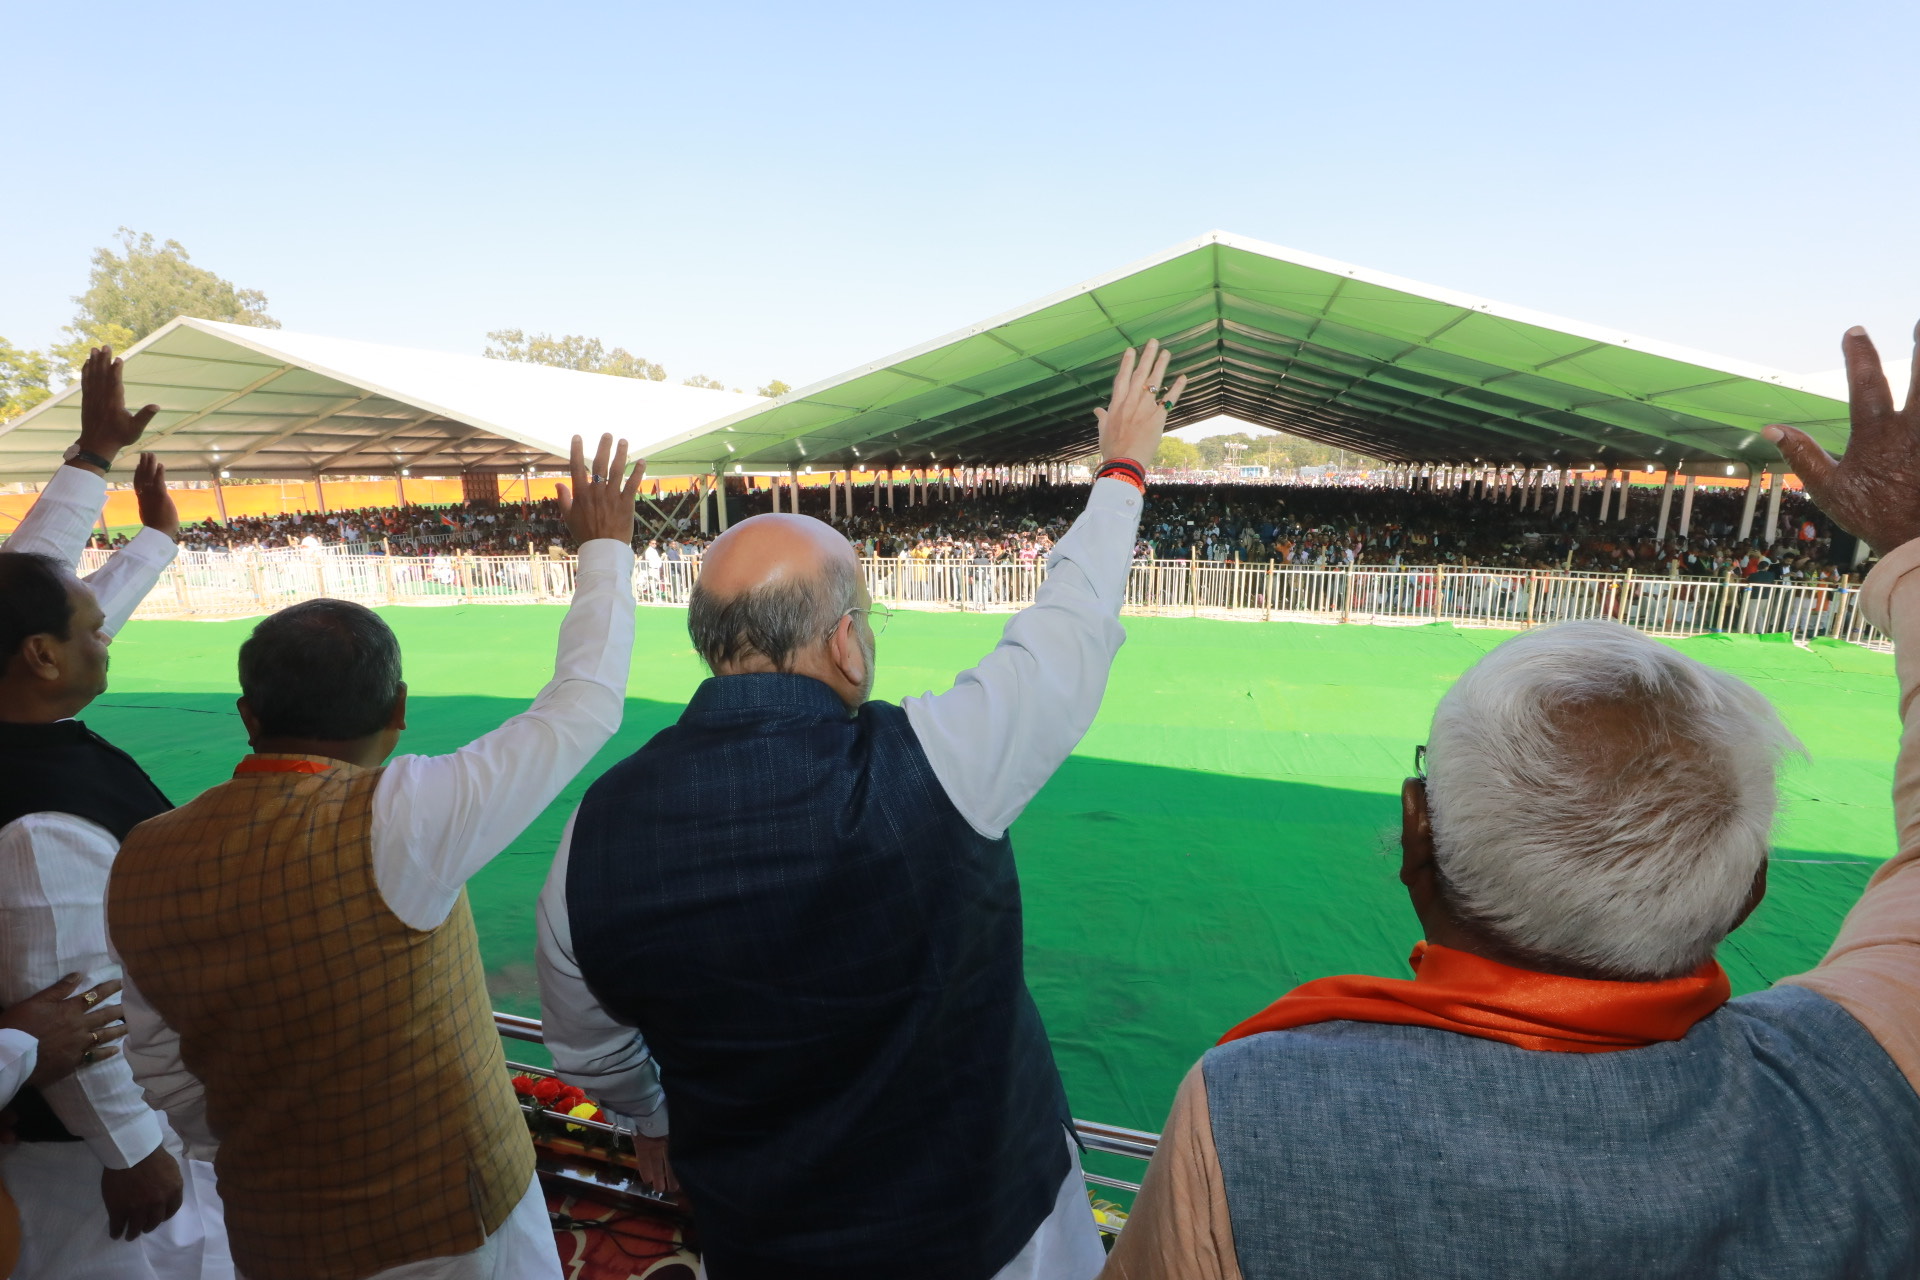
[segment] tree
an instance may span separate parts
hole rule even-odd
[[[51,359],[43,353],[17,348],[5,339],[0,337],[0,423],[12,420],[52,394],[49,384],[53,371]]]
[[[1196,470],[1202,466],[1201,452],[1192,444],[1175,436],[1168,435],[1163,437],[1152,461],[1152,465],[1163,468],[1179,470]]]
[[[683,385],[687,386],[719,390],[725,390],[725,385],[721,381],[710,378],[702,374],[697,374],[683,380]]]
[[[489,344],[482,353],[488,358],[537,364],[654,381],[663,381],[667,374],[662,366],[618,347],[608,350],[599,339],[578,335],[566,335],[557,339],[548,334],[529,335],[519,329],[504,329],[487,333]]]
[[[146,337],[180,315],[278,329],[279,322],[265,312],[267,297],[259,290],[241,289],[207,269],[193,264],[184,246],[172,239],[157,244],[152,235],[120,227],[118,234],[122,254],[107,246],[94,250],[88,289],[73,300],[80,305],[73,324],[65,327],[72,340],[52,347],[51,352],[70,369],[77,369],[90,347],[106,343],[120,349]]]
[[[766,385],[757,390],[757,394],[763,397],[771,399],[778,398],[790,392],[792,387],[780,379],[773,379]]]

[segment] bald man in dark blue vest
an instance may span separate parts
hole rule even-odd
[[[765,1277],[1087,1280],[1104,1262],[1085,1193],[1064,1091],[1023,972],[1021,898],[1007,829],[1090,726],[1123,635],[1119,620],[1150,460],[1182,383],[1163,388],[1168,357],[1151,344],[1138,361],[1126,352],[1100,427],[1104,462],[1084,513],[1059,543],[1034,604],[1011,620],[999,645],[948,692],[895,703],[871,700],[878,621],[851,546],[826,524],[793,514],[754,517],[721,536],[709,552],[688,614],[694,643],[713,671],[678,721],[592,786],[563,839],[540,906],[542,1007],[557,1070],[638,1131],[642,1153],[657,1150],[671,1100],[670,1165],[691,1200],[713,1280]]]

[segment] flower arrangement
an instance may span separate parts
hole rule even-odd
[[[533,1102],[537,1110],[553,1111],[606,1124],[606,1114],[588,1099],[583,1091],[550,1076],[538,1077],[526,1074],[513,1076],[512,1085],[517,1096]],[[566,1125],[568,1132],[584,1132],[584,1126]]]

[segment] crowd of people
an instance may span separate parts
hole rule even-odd
[[[1206,1044],[1178,1090],[1131,1217],[1109,1256],[1096,1233],[1066,1094],[1028,981],[1011,827],[1094,721],[1125,634],[1120,615],[1138,541],[1297,544],[1516,556],[1534,519],[1458,493],[1422,498],[1397,519],[1383,494],[1156,490],[1144,470],[1185,387],[1152,342],[1120,361],[1091,487],[996,494],[967,535],[916,508],[918,539],[1048,539],[1055,569],[992,650],[944,691],[894,703],[871,698],[886,611],[870,599],[850,532],[795,512],[744,519],[708,543],[687,615],[691,643],[710,671],[676,721],[583,788],[533,908],[545,1040],[559,1078],[599,1104],[649,1185],[684,1195],[712,1280],[800,1275],[935,1280],[1232,1280],[1244,1276],[1909,1276],[1920,1262],[1920,737],[1903,738],[1893,797],[1900,840],[1814,970],[1735,999],[1714,951],[1764,898],[1779,760],[1799,746],[1766,699],[1739,679],[1610,621],[1543,626],[1493,647],[1444,694],[1401,792],[1400,879],[1419,927],[1408,979],[1336,974],[1300,986]],[[550,681],[527,710],[448,756],[393,755],[408,723],[399,641],[377,613],[342,600],[310,599],[267,616],[238,648],[239,713],[251,746],[226,780],[180,806],[77,717],[107,688],[107,646],[177,552],[181,528],[159,464],[144,454],[134,477],[144,529],[85,580],[73,575],[112,468],[152,415],[125,410],[118,363],[102,348],[83,367],[81,438],[0,557],[0,1084],[18,1140],[0,1150],[0,1270],[15,1278],[247,1277],[270,1280],[559,1280],[553,1228],[494,1025],[466,885],[582,774],[619,727],[630,683],[636,488],[623,445],[575,446],[566,524],[579,566]],[[1920,394],[1895,411],[1871,342],[1848,334],[1856,429],[1839,464],[1796,430],[1769,427],[1825,516],[1881,552],[1860,606],[1902,648],[1920,644]],[[1902,664],[1900,713],[1913,718],[1920,669]],[[1714,502],[1701,537],[1731,536]]]
[[[1833,528],[1799,489],[1784,491],[1773,537],[1764,530],[1764,503],[1748,537],[1740,537],[1744,489],[1703,486],[1695,493],[1687,536],[1679,535],[1679,496],[1670,499],[1666,536],[1660,536],[1658,487],[1628,486],[1624,513],[1600,520],[1600,496],[1590,482],[1577,507],[1556,512],[1551,488],[1537,510],[1516,491],[1490,498],[1464,489],[1429,490],[1363,483],[1342,485],[1156,484],[1148,497],[1135,548],[1135,558],[1318,567],[1434,565],[1738,578],[1763,583],[1832,583],[1853,569],[1850,538],[1834,546]],[[1039,483],[990,491],[938,490],[926,504],[874,508],[871,491],[861,490],[852,515],[819,490],[802,490],[801,512],[832,521],[864,556],[997,564],[1043,561],[1086,501],[1087,487]],[[180,545],[194,550],[340,547],[403,556],[538,554],[564,542],[564,523],[554,500],[482,506],[371,508],[328,513],[245,518],[183,526]],[[699,559],[713,535],[701,531],[688,503],[670,497],[647,506],[652,518],[637,534],[636,550],[652,565]],[[736,520],[773,510],[767,490],[731,494],[729,514]]]

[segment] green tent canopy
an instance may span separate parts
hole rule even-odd
[[[1398,462],[1655,467],[1707,471],[1780,469],[1780,454],[1758,434],[1768,423],[1790,422],[1836,450],[1846,438],[1846,404],[1793,375],[1513,307],[1215,231],[1132,265],[944,337],[695,429],[650,450],[649,466],[656,474],[995,465],[1065,459],[1084,454],[1095,442],[1094,406],[1104,403],[1120,352],[1153,337],[1171,348],[1190,385],[1173,418],[1176,426],[1222,414]]]

